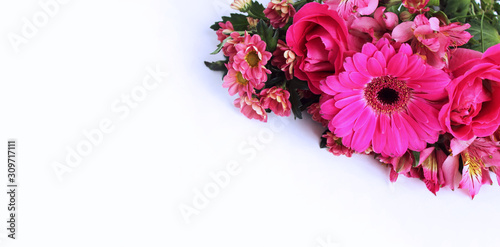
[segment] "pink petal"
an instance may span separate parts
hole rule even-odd
[[[411,30],[413,23],[412,21],[406,21],[408,22],[404,22],[396,26],[392,32],[392,35],[391,35],[395,41],[403,43],[411,39],[414,36],[412,31]]]

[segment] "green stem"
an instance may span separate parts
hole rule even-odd
[[[485,51],[484,45],[483,34],[483,26],[484,16],[484,12],[483,12],[481,20],[481,47],[483,54]]]

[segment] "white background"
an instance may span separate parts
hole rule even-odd
[[[202,61],[222,58],[209,55],[217,44],[216,34],[208,27],[222,16],[231,13],[230,0],[161,1],[157,0],[70,0],[43,24],[44,11],[37,0],[14,1],[0,0],[0,11],[0,187],[6,188],[6,144],[8,137],[18,140],[18,240],[7,240],[7,194],[0,194],[0,246],[215,246],[219,247],[270,246],[304,247],[361,246],[493,246],[499,243],[500,190],[497,184],[484,186],[473,202],[464,191],[443,188],[435,197],[420,180],[401,178],[394,185],[388,181],[389,171],[369,156],[356,156],[352,158],[336,157],[318,147],[319,137],[324,130],[310,119],[282,121],[271,115],[268,124],[246,119],[232,104],[233,99],[222,86],[221,74],[206,69]],[[112,121],[113,129],[102,138],[82,160],[59,180],[54,170],[56,162],[64,164],[67,155],[86,139],[84,132],[94,130],[105,119]],[[113,108],[123,95],[137,93],[142,81],[148,74],[148,69],[158,66],[170,74],[125,115]],[[184,218],[179,208],[194,207],[195,193],[215,184],[209,174],[226,171],[226,164],[236,162],[240,165],[238,174],[232,175],[223,188],[219,187],[196,213]],[[38,17],[39,30],[16,49],[8,39],[12,34],[20,35],[26,23],[24,17],[31,22]],[[259,150],[248,142],[256,137]]]

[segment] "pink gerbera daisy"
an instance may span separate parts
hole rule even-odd
[[[427,65],[420,56],[413,54],[410,46],[403,43],[397,52],[386,38],[379,40],[376,46],[370,43],[364,45],[361,52],[347,58],[344,64],[345,71],[337,75],[330,76],[321,83],[321,90],[330,97],[321,106],[323,117],[330,121],[328,127],[336,136],[341,137],[344,145],[361,153],[371,146],[374,152],[393,157],[401,156],[409,149],[422,152],[427,143],[433,143],[437,141],[441,129],[438,119],[439,110],[446,98],[445,88],[450,81],[449,76],[444,72]]]
[[[267,74],[272,73],[265,66],[269,60],[272,56],[271,52],[266,51],[266,43],[262,41],[259,35],[254,35],[252,36],[245,32],[244,41],[235,45],[236,51],[234,58],[233,68],[238,71],[240,71],[245,79],[250,80],[256,80],[258,83],[267,81]]]

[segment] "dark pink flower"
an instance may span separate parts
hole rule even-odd
[[[270,20],[271,25],[275,28],[282,28],[288,23],[289,19],[295,15],[295,9],[292,4],[292,0],[271,0],[268,5],[264,12],[265,16]]]
[[[489,48],[480,59],[474,59],[467,62],[452,71],[455,78],[447,88],[449,99],[449,103],[445,104],[441,110],[439,116],[440,123],[444,129],[455,137],[461,140],[469,140],[475,136],[484,137],[491,135],[497,130],[500,124],[500,97],[498,97],[500,90],[500,45],[496,45]]]
[[[439,110],[446,99],[445,87],[449,84],[450,79],[447,74],[428,65],[419,56],[414,54],[408,44],[402,44],[397,52],[386,38],[379,40],[376,46],[370,43],[364,45],[361,53],[357,53],[352,57],[347,57],[344,66],[345,71],[338,75],[330,76],[321,83],[322,92],[332,97],[321,104],[321,112],[324,118],[330,120],[328,127],[337,136],[342,138],[344,145],[357,151],[362,152],[372,145],[374,152],[388,156],[395,157],[403,155],[407,150],[422,151],[428,143],[435,143],[442,129],[438,121]]]
[[[279,116],[290,116],[291,112],[291,104],[289,100],[290,94],[288,91],[281,88],[275,87],[270,88],[262,90],[260,94],[262,107],[266,109],[269,109]]]
[[[321,137],[326,138],[327,142],[326,146],[328,149],[328,151],[337,156],[346,155],[344,156],[351,157],[354,152],[353,150],[343,145],[342,142],[341,138],[337,137],[332,133],[328,132]]]
[[[231,22],[229,21],[225,22],[227,23],[221,22],[219,22],[220,29],[216,31],[217,36],[219,41],[222,42],[233,32],[234,32],[234,28]]]
[[[245,114],[244,115],[250,119],[256,119],[263,122],[267,122],[267,114],[265,110],[262,106],[259,100],[259,99],[253,97],[246,94],[245,94],[238,98],[234,101],[234,105],[238,108],[240,108],[241,113]]]
[[[293,78],[293,74],[294,68],[296,61],[296,56],[295,54],[287,44],[283,41],[278,39],[278,43],[277,48],[273,53],[273,57],[271,61],[271,64],[279,68],[284,72],[287,79],[287,80],[291,80]]]
[[[312,119],[317,122],[322,124],[325,128],[326,126],[327,128],[329,121],[323,118],[320,113],[321,107],[320,108],[320,103],[313,103],[307,108],[307,112],[311,115]]]
[[[294,74],[297,78],[308,82],[310,90],[316,94],[320,94],[319,82],[327,77],[327,76],[341,72],[344,59],[344,53],[347,49],[347,40],[348,32],[344,21],[335,10],[329,10],[327,5],[312,2],[305,5],[297,13],[294,18],[293,23],[287,31],[286,42],[291,48],[296,55],[296,64]]]

